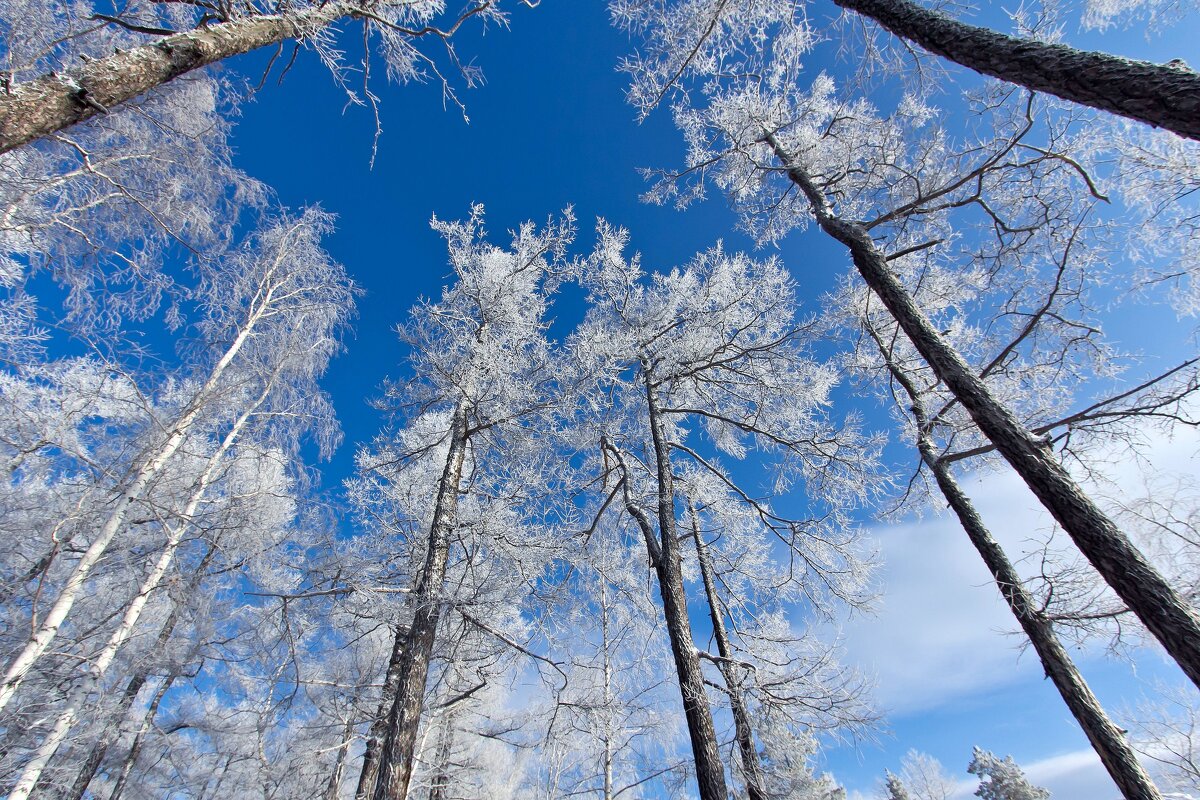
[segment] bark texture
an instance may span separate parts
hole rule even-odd
[[[393,646],[385,676],[378,712],[373,720],[367,737],[359,781],[355,795],[356,800],[372,800],[380,771],[380,752],[387,733],[388,718],[395,699],[400,676],[400,670],[408,630],[400,629],[395,634]]]
[[[870,18],[894,34],[915,43],[930,52],[949,59],[978,72],[1034,90],[1171,131],[1185,138],[1200,140],[1200,75],[1191,70],[1126,59],[1118,56],[1004,35],[985,28],[965,24],[906,0],[835,0],[836,4]]]
[[[954,478],[949,465],[942,460],[929,434],[929,419],[920,394],[906,374],[888,358],[885,346],[872,329],[871,333],[888,363],[889,370],[908,395],[917,429],[917,443],[921,458],[934,476],[940,490],[990,572],[1006,603],[1029,639],[1050,678],[1099,756],[1106,769],[1126,800],[1162,800],[1160,793],[1138,759],[1122,731],[1108,716],[1068,654],[1049,620],[1026,590],[1015,568],[1000,545],[992,536],[973,504]]]
[[[420,722],[429,666],[442,609],[441,596],[449,552],[449,543],[457,514],[458,496],[467,443],[466,410],[459,406],[451,419],[450,447],[438,489],[425,562],[414,593],[415,613],[401,655],[396,695],[389,714],[386,736],[381,753],[380,774],[374,793],[374,800],[405,800],[412,775],[413,754]]]
[[[741,688],[741,682],[732,661],[733,656],[720,599],[715,584],[711,558],[701,536],[697,514],[689,500],[689,509],[692,525],[692,533],[713,628],[713,635],[722,661],[719,667],[725,683],[735,727],[735,736],[741,761],[743,778],[748,800],[768,800],[763,788],[761,763],[754,742],[751,721]]]
[[[822,230],[849,248],[856,268],[874,294],[878,297],[937,376],[962,404],[984,436],[988,438],[1065,531],[1085,557],[1194,682],[1200,688],[1200,616],[1164,579],[1107,516],[1081,491],[1045,443],[1025,428],[1008,408],[994,398],[982,380],[943,338],[888,266],[885,257],[862,226],[837,217],[807,172],[785,151],[773,133],[765,136],[793,183],[804,193]]]
[[[701,800],[726,800],[727,794],[723,765],[720,758],[716,733],[705,689],[704,676],[692,635],[675,524],[674,484],[668,443],[663,427],[660,407],[648,365],[643,365],[647,404],[655,457],[658,529],[660,533],[657,557],[651,552],[658,579],[668,631],[678,675],[696,770],[696,776]]]
[[[255,15],[185,31],[91,62],[69,72],[53,72],[0,92],[0,154],[91,118],[196,69],[288,39],[301,38],[333,22],[354,13],[354,6],[346,2],[331,2],[320,6],[276,15]]]

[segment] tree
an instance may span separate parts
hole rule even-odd
[[[928,119],[929,108],[911,96],[902,100],[894,120],[881,120],[864,100],[836,99],[832,81],[823,75],[806,91],[792,84],[807,39],[782,39],[775,48],[752,49],[739,69],[725,69],[713,61],[685,62],[691,78],[703,83],[694,106],[681,108],[678,119],[691,144],[688,170],[666,176],[657,197],[667,197],[678,180],[699,182],[685,200],[698,195],[706,176],[714,175],[756,223],[764,238],[773,239],[810,219],[848,250],[858,273],[974,424],[1025,482],[1103,578],[1129,606],[1194,681],[1200,686],[1200,617],[1078,485],[1040,437],[1029,430],[933,324],[889,262],[943,245],[954,230],[952,219],[959,209],[978,208],[998,239],[993,272],[1020,256],[1031,233],[1047,226],[1027,194],[1012,193],[1011,170],[1033,170],[1028,185],[1038,187],[1044,179],[1036,170],[1060,159],[1061,150],[1036,148],[1045,157],[1013,162],[1006,158],[1033,128],[1032,97],[1027,102],[1023,122],[1016,114],[999,130],[984,129],[985,143],[963,162],[947,153],[947,136],[909,142],[904,127]],[[1088,196],[1094,197],[1095,186],[1086,172],[1075,171]],[[995,165],[1006,178],[993,186],[984,176]],[[736,41],[745,31],[737,27],[728,38]],[[673,46],[667,31],[653,34]],[[1010,218],[1010,214],[1031,214],[1033,219]],[[987,105],[989,116],[1000,106]]]
[[[226,267],[230,272],[206,286],[208,318],[203,327],[209,341],[233,340],[192,404],[177,425],[160,452],[158,470],[173,456],[202,412],[212,413],[212,406],[229,399],[230,388],[243,396],[231,404],[236,415],[204,466],[176,520],[165,520],[166,540],[106,644],[92,659],[86,677],[74,687],[52,730],[24,770],[10,796],[24,799],[33,789],[41,773],[73,727],[90,695],[97,690],[119,651],[131,637],[152,594],[160,587],[200,506],[223,467],[225,459],[253,422],[262,429],[262,444],[269,446],[271,439],[295,442],[309,424],[328,428],[318,434],[331,435],[323,396],[315,383],[340,345],[338,335],[353,310],[353,288],[339,265],[332,263],[319,246],[319,237],[329,229],[329,219],[313,211],[295,220],[286,219],[260,234],[257,250],[248,250]],[[124,516],[112,515],[94,544],[103,543],[89,563],[86,553],[60,596],[54,626],[60,625],[86,575],[124,523]],[[145,469],[118,502],[122,508],[136,502],[156,473]],[[277,415],[281,421],[271,426],[271,417]]]
[[[863,572],[854,552],[853,538],[839,523],[855,492],[861,492],[873,444],[852,426],[837,428],[820,410],[835,379],[830,370],[804,354],[804,331],[796,324],[792,284],[776,262],[757,263],[741,255],[728,255],[718,248],[698,255],[686,268],[644,281],[638,259],[623,256],[627,233],[601,225],[597,247],[583,274],[592,307],[570,346],[597,388],[586,392],[584,403],[595,404],[594,397],[611,397],[608,408],[598,407],[602,465],[616,480],[606,491],[611,501],[619,496],[624,509],[640,530],[651,568],[656,573],[690,735],[701,798],[725,797],[725,778],[698,650],[693,641],[682,568],[681,537],[677,532],[677,453],[719,480],[728,496],[751,507],[755,533],[778,539],[796,591],[820,604],[830,598],[853,601],[862,588]],[[797,479],[805,481],[814,521],[789,520],[736,484],[724,468],[698,451],[685,426],[687,419],[697,420],[717,450],[740,460],[751,446],[776,457],[776,487]]]
[[[412,44],[422,36],[434,37],[449,45],[450,37],[465,20],[476,15],[502,24],[504,17],[494,0],[474,4],[442,30],[435,24],[442,10],[441,2],[392,0],[338,0],[326,3],[280,4],[269,2],[238,7],[221,1],[196,3],[190,13],[171,3],[149,1],[114,15],[71,8],[51,22],[67,30],[55,43],[54,50],[75,37],[85,37],[112,26],[140,35],[138,44],[130,49],[86,59],[82,67],[45,73],[22,83],[18,77],[36,65],[22,60],[28,53],[10,51],[6,90],[0,101],[0,154],[98,116],[190,72],[225,59],[271,45],[283,46],[284,41],[309,42],[336,73],[341,71],[340,57],[329,45],[331,24],[347,19],[361,20],[368,34],[379,35],[390,74],[402,81],[419,76],[425,63],[438,75],[435,63]],[[19,19],[30,11],[19,3],[13,14]],[[30,23],[44,22],[42,14],[31,15]],[[179,33],[175,27],[191,26]]]
[[[1001,760],[991,753],[976,747],[973,752],[973,756],[967,771],[980,777],[981,783],[975,794],[983,800],[1049,800],[1050,796],[1049,792],[1028,782],[1023,773],[1010,756]]]
[[[379,800],[404,797],[412,777],[413,757],[435,638],[447,602],[444,587],[452,546],[469,531],[460,518],[460,495],[478,505],[471,519],[487,519],[520,540],[518,513],[523,492],[543,493],[548,465],[537,456],[537,434],[529,427],[553,407],[553,381],[544,318],[554,263],[573,236],[571,216],[539,233],[528,223],[515,234],[510,251],[483,242],[482,208],[477,206],[466,223],[433,223],[446,239],[458,283],[446,291],[440,303],[420,305],[404,330],[417,380],[392,396],[420,413],[393,443],[381,439],[376,453],[362,456],[364,472],[390,484],[404,497],[414,483],[432,487],[433,504],[413,509],[428,526],[428,534],[413,555],[419,564],[411,594],[412,620],[407,630],[397,634],[394,688],[385,686],[387,722],[383,741],[377,753],[369,745],[357,796]],[[507,503],[489,504],[488,499],[510,495]],[[467,614],[476,628],[495,630]]]
[[[1163,128],[1190,139],[1200,139],[1200,75],[1185,66],[1159,65],[1027,38],[1017,38],[960,22],[909,0],[836,0],[837,5],[875,22],[896,35],[980,73],[1039,92]],[[633,97],[644,108],[658,103],[682,76],[702,65],[727,62],[742,70],[746,59],[742,48],[753,49],[752,37],[768,31],[793,48],[808,49],[817,41],[804,6],[775,8],[751,2],[726,2],[722,0],[657,0],[651,3],[617,0],[611,4],[621,25],[640,31],[650,30],[652,40],[648,55],[635,61],[635,69],[650,73],[635,80],[647,82]]]

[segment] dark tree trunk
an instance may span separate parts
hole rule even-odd
[[[1169,130],[1183,137],[1200,141],[1200,74],[1185,68],[1176,68],[1122,58],[1104,53],[1078,50],[1067,46],[1016,38],[957,21],[908,0],[835,0],[837,5],[873,19],[889,31],[930,51],[978,72],[1040,92]]]
[[[742,765],[742,771],[749,800],[767,800],[763,789],[761,766],[757,749],[754,744],[751,720],[745,704],[737,671],[731,660],[733,652],[725,624],[720,600],[713,576],[713,568],[707,548],[701,537],[697,513],[689,501],[693,537],[713,628],[713,635],[717,645],[719,656],[723,659],[720,669],[725,682],[735,726],[735,734]]]
[[[108,800],[120,800],[140,753],[145,737],[153,723],[162,700],[178,676],[178,672],[167,675],[156,692],[146,711],[141,725],[122,764],[122,768]]]
[[[81,800],[107,753],[109,747],[120,732],[121,724],[137,696],[149,677],[149,670],[143,668],[128,682],[118,706],[109,714],[108,727],[89,753],[88,757],[81,766],[69,791],[61,796],[61,800]],[[172,607],[156,639],[155,652],[161,652],[169,643],[179,616],[178,605],[172,602]],[[216,545],[211,545],[199,563],[187,585],[186,593],[191,594],[199,587],[211,562],[218,551]]]
[[[701,800],[727,800],[724,768],[720,758],[716,733],[705,690],[703,672],[692,636],[675,525],[675,508],[672,467],[670,461],[669,445],[662,427],[661,415],[649,370],[644,368],[647,403],[656,462],[658,524],[660,533],[660,554],[655,563],[667,626],[679,679],[685,714],[692,746]]]
[[[380,771],[380,750],[387,731],[388,719],[395,699],[400,676],[400,668],[408,630],[398,629],[394,636],[394,642],[384,680],[381,697],[377,713],[370,726],[365,748],[358,786],[355,795],[356,800],[372,800]]]
[[[381,753],[380,777],[375,789],[374,800],[405,800],[412,773],[413,754],[421,717],[430,661],[442,606],[441,596],[448,558],[449,543],[457,514],[458,495],[467,442],[466,410],[459,406],[451,419],[450,445],[435,504],[426,558],[414,595],[415,612],[403,646],[395,699],[389,714],[386,736]]]
[[[1099,573],[1200,688],[1200,619],[1193,608],[1167,583],[1108,517],[1080,490],[1046,444],[1023,426],[1008,408],[996,400],[959,354],[947,344],[888,266],[885,257],[861,225],[837,218],[807,172],[789,156],[772,133],[765,135],[792,181],[805,195],[822,230],[849,248],[855,265],[870,289],[876,294],[933,371],[968,412],[982,433],[990,440]]]
[[[192,71],[236,55],[309,34],[355,12],[350,3],[335,1],[317,7],[274,15],[255,15],[181,32],[90,62],[71,72],[47,74],[0,92],[0,154],[88,119]]]
[[[932,472],[943,495],[992,575],[1002,596],[1031,642],[1046,671],[1096,751],[1112,779],[1127,800],[1161,800],[1161,796],[1120,729],[1110,719],[1071,659],[1054,630],[1052,624],[1025,589],[1016,570],[1001,547],[992,536],[974,506],[953,477],[949,465],[942,461],[929,435],[929,421],[921,396],[906,374],[890,360],[885,347],[874,331],[870,332],[888,363],[888,369],[908,394],[917,430],[917,442],[921,459]]]

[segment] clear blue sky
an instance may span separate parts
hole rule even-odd
[[[494,238],[527,219],[543,220],[571,203],[580,222],[579,250],[589,249],[597,215],[628,228],[649,269],[671,267],[722,238],[730,248],[750,248],[719,196],[684,212],[639,203],[645,185],[635,169],[681,163],[683,146],[665,110],[639,125],[622,97],[626,79],[615,68],[630,44],[611,27],[602,1],[545,0],[537,10],[516,8],[511,30],[489,30],[482,39],[473,25],[460,33],[461,54],[485,69],[487,85],[464,93],[470,124],[452,107],[443,112],[439,85],[374,86],[380,96],[383,133],[373,170],[370,165],[374,121],[368,109],[346,106],[345,96],[311,54],[303,54],[280,86],[272,76],[256,100],[245,107],[233,139],[239,166],[273,187],[286,206],[318,204],[339,216],[338,230],[327,245],[365,291],[349,352],[334,363],[327,380],[346,433],[346,443],[323,472],[326,486],[334,487],[351,472],[355,444],[371,440],[382,421],[366,404],[384,378],[402,376],[401,351],[391,330],[418,297],[438,294],[448,273],[442,241],[428,228],[429,217],[460,218],[474,201],[485,204]],[[940,667],[960,671],[994,670],[937,695],[946,674],[930,673],[928,695],[899,708],[889,721],[893,735],[858,752],[844,749],[831,753],[828,766],[850,787],[865,790],[910,747],[927,750],[960,774],[975,743],[1028,763],[1085,746],[1051,687],[1038,676],[1029,653],[1017,664],[1015,641],[997,633],[985,624],[990,644],[961,655],[953,642],[933,643],[897,657],[912,661],[936,651],[952,661]],[[788,239],[782,253],[808,296],[815,299],[848,264],[842,250],[823,236],[805,235]],[[1162,60],[1180,55],[1197,64],[1195,47],[1180,34],[1165,43],[1127,34],[1084,42]],[[880,527],[885,552],[940,554],[927,544],[941,534]],[[1103,698],[1128,693],[1132,680],[1123,668],[1092,660],[1091,673]],[[970,571],[952,578],[985,609],[995,591]],[[257,80],[268,54],[259,53],[240,59],[232,68]],[[887,676],[888,664],[876,663],[885,696],[905,693],[904,679]],[[872,635],[871,622],[849,632],[851,647]],[[887,579],[902,588],[913,583],[902,574],[888,572]],[[1164,671],[1151,656],[1142,667],[1143,674]],[[975,483],[985,495],[992,484]],[[912,637],[930,633],[914,626]],[[850,655],[872,657],[861,648]]]

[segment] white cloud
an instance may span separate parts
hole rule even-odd
[[[910,714],[978,696],[1040,673],[1040,666],[1033,652],[1020,652],[1024,637],[1011,634],[1019,629],[976,551],[954,517],[949,513],[901,523],[875,526],[870,532],[877,541],[883,564],[883,594],[878,615],[854,618],[843,630],[848,661],[874,671],[878,680],[876,700],[890,714]],[[968,476],[960,479],[996,539],[1015,562],[1037,549],[1037,543],[1051,528],[1051,519],[1013,471],[1005,469],[982,477]],[[1194,471],[1200,433],[1186,430],[1171,438],[1150,435],[1146,456],[1163,471],[1185,474]],[[1132,488],[1140,485],[1134,462],[1126,459],[1115,461],[1116,484]],[[1034,571],[1036,564],[1025,564],[1022,572]]]

